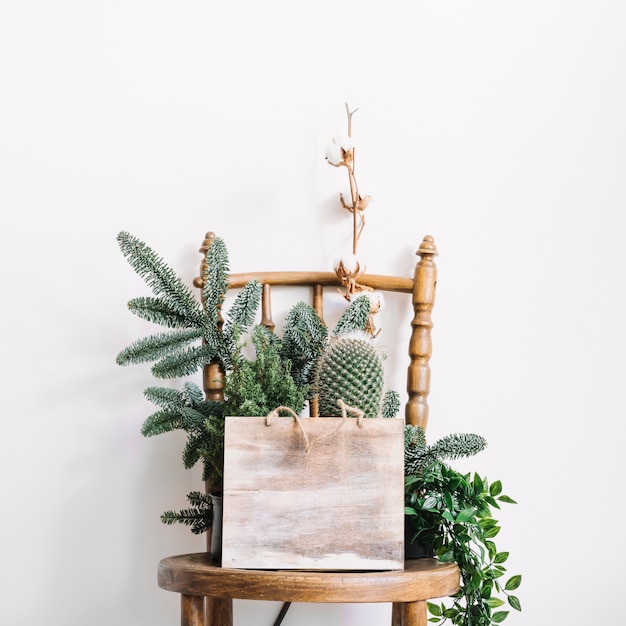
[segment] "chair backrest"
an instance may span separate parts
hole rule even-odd
[[[431,313],[434,305],[437,275],[437,269],[434,261],[437,251],[433,238],[427,234],[416,252],[418,257],[413,278],[372,274],[359,274],[358,284],[378,291],[403,293],[412,295],[413,318],[410,323],[412,327],[408,349],[409,363],[407,370],[407,389],[408,397],[405,407],[405,419],[407,424],[419,425],[426,430],[428,419],[428,395],[430,388],[430,369],[429,362],[432,351],[431,329],[432,325]],[[276,327],[272,317],[272,287],[310,287],[310,304],[324,321],[324,293],[327,288],[335,288],[344,286],[340,277],[335,272],[295,271],[255,271],[243,273],[234,273],[229,276],[230,289],[242,288],[249,281],[256,280],[262,284],[261,323],[272,330]],[[205,366],[203,386],[208,399],[223,400],[223,379],[218,362]],[[200,269],[200,276],[194,280],[194,286],[201,289],[207,252],[216,235],[208,231],[199,250],[204,255]],[[314,416],[317,410],[313,404],[311,411]]]

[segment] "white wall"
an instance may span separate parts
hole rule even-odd
[[[328,139],[345,128],[344,101],[359,109],[354,122],[360,189],[374,197],[359,250],[373,272],[410,272],[421,236],[432,233],[440,249],[433,362],[430,435],[472,430],[488,438],[489,448],[467,465],[501,481],[519,504],[502,509],[499,547],[510,550],[509,572],[523,574],[522,614],[512,614],[506,624],[614,624],[624,553],[621,519],[624,395],[623,213],[625,209],[626,111],[626,6],[618,0],[427,2],[219,2],[134,0],[99,2],[27,0],[3,3],[0,13],[0,199],[2,210],[3,431],[0,440],[1,511],[0,623],[12,625],[167,626],[178,623],[178,597],[156,587],[156,566],[162,556],[202,549],[202,541],[183,528],[162,526],[160,512],[185,505],[185,494],[198,486],[198,474],[181,469],[182,437],[142,438],[138,428],[151,409],[141,391],[153,381],[147,367],[120,368],[113,362],[118,351],[148,330],[124,308],[128,299],[148,292],[120,254],[114,236],[125,229],[149,243],[191,284],[200,260],[197,250],[206,230],[216,230],[230,246],[232,269],[307,267],[326,270],[349,243],[350,217],[335,204],[346,178],[323,160]],[[283,624],[387,624],[389,607],[295,605]],[[280,606],[236,603],[239,624],[271,624]],[[400,357],[394,379],[402,381],[406,364]]]

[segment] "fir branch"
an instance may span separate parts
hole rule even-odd
[[[381,416],[384,418],[394,418],[397,414],[400,408],[400,396],[398,392],[394,390],[388,390],[385,394],[382,401],[381,408]]]
[[[135,237],[123,231],[118,234],[117,239],[122,252],[135,272],[142,277],[155,296],[160,297],[171,304],[171,308],[175,310],[181,315],[192,321],[194,326],[202,326],[204,318],[202,308],[190,290],[166,263],[148,246]]]
[[[216,328],[218,321],[218,313],[222,306],[228,289],[229,259],[227,248],[222,238],[217,237],[212,242],[207,251],[206,257],[203,270],[203,285],[201,295],[202,302],[206,311],[211,317],[211,321]]]
[[[184,385],[182,391],[175,389],[163,387],[149,387],[144,390],[144,395],[148,400],[164,409],[173,410],[177,410],[186,407],[195,408],[205,414],[209,414],[206,409],[207,402],[204,398],[204,392],[194,383],[188,380]],[[215,404],[221,405],[221,403],[208,403]]]
[[[301,386],[309,385],[311,371],[316,360],[322,352],[328,338],[328,330],[313,307],[304,302],[299,302],[290,309],[285,319],[281,351],[282,358],[290,360],[292,364],[292,375],[295,382]]]
[[[262,293],[262,285],[257,281],[250,281],[239,291],[227,314],[222,333],[217,337],[216,351],[219,358],[227,371],[233,367],[233,356],[237,353],[239,340],[248,330],[254,321]]]
[[[186,316],[180,314],[180,312],[173,308],[170,303],[161,298],[139,297],[130,300],[128,303],[129,310],[137,316],[150,322],[171,328],[196,328],[195,324]]]
[[[350,303],[341,316],[334,329],[333,335],[337,335],[357,330],[365,330],[371,311],[370,299],[365,295],[361,295]]]
[[[236,333],[245,333],[250,327],[254,321],[257,310],[260,302],[262,291],[262,286],[260,282],[254,280],[247,283],[238,293],[229,309],[223,330],[225,337],[229,339],[237,337]]]
[[[186,526],[190,526],[193,534],[201,534],[207,531],[211,527],[212,521],[212,505],[209,499],[206,495],[196,491],[188,494],[187,498],[192,507],[178,511],[165,511],[161,516],[162,523],[169,525],[180,523]]]
[[[455,460],[459,458],[472,456],[480,452],[486,448],[487,444],[486,440],[479,435],[467,433],[456,433],[444,436],[430,447],[430,451],[438,460]]]
[[[405,475],[417,474],[427,466],[447,460],[454,460],[459,458],[472,456],[483,450],[487,444],[486,440],[479,435],[466,433],[458,433],[444,436],[432,445],[427,445],[424,431],[420,426],[405,425]]]
[[[256,353],[256,359],[252,361],[245,358],[236,358],[233,364],[233,370],[227,374],[224,391],[227,404],[224,409],[226,415],[266,415],[279,406],[288,406],[298,413],[302,410],[306,398],[307,388],[296,385],[291,374],[291,362],[280,357],[281,342],[277,336],[262,325],[257,325],[252,331],[252,339]]]
[[[424,429],[418,426],[407,424],[404,430],[404,443],[405,447],[417,447],[422,448],[426,447],[426,438]]]
[[[196,329],[175,331],[153,335],[137,340],[122,350],[116,357],[116,363],[120,365],[137,364],[156,360],[176,352],[193,341],[197,341],[203,335]]]
[[[184,383],[182,395],[187,402],[189,402],[190,406],[198,408],[200,406],[205,404],[206,402],[204,399],[204,393],[200,387],[192,382],[188,381]]]
[[[201,367],[211,361],[215,354],[212,348],[206,344],[198,347],[194,347],[184,350],[180,350],[165,357],[153,366],[151,370],[155,377],[165,379],[181,377],[192,375]]]
[[[182,458],[183,466],[187,469],[191,469],[203,456],[202,449],[207,447],[202,445],[205,443],[202,436],[200,435],[189,434],[188,438],[182,453]]]
[[[179,415],[170,411],[157,411],[146,418],[141,427],[141,434],[145,437],[155,436],[183,428],[182,420]]]

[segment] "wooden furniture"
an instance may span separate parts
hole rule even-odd
[[[205,596],[206,600],[207,626],[232,626],[232,599],[264,600],[290,602],[343,603],[365,603],[392,602],[392,626],[427,626],[425,600],[454,594],[458,589],[458,567],[453,564],[442,564],[433,559],[417,559],[406,561],[405,570],[366,572],[323,572],[226,569],[212,563],[208,552],[170,557],[162,560],[159,565],[158,580],[160,588],[181,593],[181,626],[205,626]]]
[[[181,594],[181,626],[233,626],[232,599],[269,600],[291,602],[392,603],[392,626],[427,626],[426,600],[455,594],[459,587],[459,570],[455,564],[443,564],[434,559],[406,560],[404,570],[355,572],[312,572],[292,570],[247,570],[223,568],[212,562],[209,553],[197,553],[164,558],[159,565],[158,583],[161,588]],[[408,350],[406,422],[426,428],[428,420],[427,398],[430,386],[431,328],[431,313],[434,303],[437,273],[434,261],[437,251],[432,237],[426,235],[417,251],[418,259],[413,278],[364,274],[358,276],[359,286],[376,290],[405,293],[411,295],[413,311],[412,327]],[[239,288],[254,278],[263,284],[262,323],[273,330],[271,299],[273,287],[310,287],[311,303],[323,320],[323,296],[326,288],[346,287],[334,272],[285,272],[232,273],[229,279],[230,288]],[[210,363],[204,369],[204,390],[208,399],[223,400],[223,371],[219,363]],[[215,235],[208,232],[199,251],[205,255]],[[202,288],[202,278],[196,278],[193,285]],[[314,403],[311,407],[311,415],[317,415]]]

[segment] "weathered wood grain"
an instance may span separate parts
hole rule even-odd
[[[292,417],[276,417],[267,427],[265,417],[226,417],[223,508],[222,561],[223,567],[330,570],[402,569],[404,563],[403,502],[403,420],[379,418],[358,421],[353,418],[305,418],[297,422]],[[306,438],[311,446],[306,452]],[[300,431],[300,423],[307,437]]]
[[[252,570],[221,567],[210,560],[210,554],[201,553],[165,557],[158,565],[158,583],[161,588],[174,592],[216,598],[325,603],[366,603],[389,602],[398,603],[415,602],[452,595],[459,589],[459,569],[455,563],[443,563],[431,558],[406,560],[404,570],[352,572],[332,572],[277,570]]]

